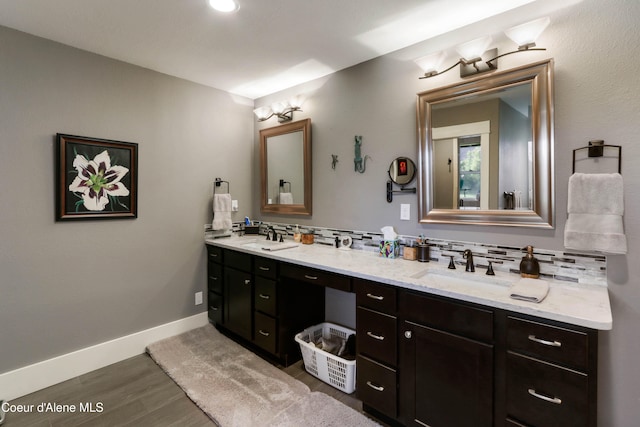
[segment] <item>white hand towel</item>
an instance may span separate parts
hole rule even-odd
[[[214,218],[212,224],[212,230],[228,230],[232,228],[231,213],[231,195],[227,193],[228,194],[215,194],[213,201],[213,208]]]
[[[280,204],[293,204],[293,197],[292,193],[288,193],[282,192],[284,193],[279,193],[279,200]]]
[[[576,173],[570,177],[568,191],[568,216],[564,234],[565,245],[566,249],[596,251],[615,254],[627,254],[627,244],[624,232],[622,218],[624,211],[623,186],[622,176],[618,173],[610,174],[588,174]]]
[[[543,280],[528,278],[522,278],[511,287],[510,292],[510,298],[531,302],[540,303],[547,296],[549,289],[549,283]]]

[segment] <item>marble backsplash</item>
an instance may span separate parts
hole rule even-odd
[[[558,280],[580,284],[607,286],[606,257],[600,254],[579,253],[572,251],[557,251],[538,248],[534,248],[534,255],[539,261],[541,278]],[[428,238],[426,240],[430,248],[430,262],[449,263],[450,257],[454,256],[454,262],[463,268],[466,261],[462,258],[462,254],[465,249],[470,249],[473,254],[477,272],[487,268],[490,261],[494,270],[519,274],[519,264],[526,251],[524,247],[519,247]],[[304,226],[300,228],[301,232],[314,234],[314,244],[335,245],[335,238],[341,236],[349,236],[353,239],[352,249],[379,252],[379,243],[383,237],[382,233],[329,228]],[[272,226],[279,234],[284,233],[287,239],[292,239],[296,225],[279,223],[262,222],[261,233],[266,233],[266,226]],[[401,257],[405,246],[414,246],[418,236],[399,235],[401,251]],[[241,223],[235,223],[234,232],[240,232],[242,228]]]

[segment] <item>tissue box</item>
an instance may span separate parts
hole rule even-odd
[[[398,238],[394,240],[381,240],[379,244],[380,254],[381,257],[390,258],[399,258],[399,251],[400,247]]]

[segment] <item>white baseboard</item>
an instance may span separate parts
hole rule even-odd
[[[155,327],[76,351],[1,374],[0,375],[0,400],[11,400],[75,377],[137,355],[144,353],[146,346],[154,342],[208,324],[207,311],[199,314]]]

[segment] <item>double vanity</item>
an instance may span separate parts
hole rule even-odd
[[[209,317],[220,329],[228,332],[249,347],[286,365],[300,358],[294,335],[308,327],[325,321],[325,286],[356,294],[357,358],[356,392],[365,410],[388,423],[409,426],[596,426],[598,330],[611,330],[612,321],[607,289],[603,286],[582,285],[551,280],[549,295],[539,305],[509,298],[509,288],[520,276],[498,271],[495,276],[485,276],[483,271],[448,270],[446,264],[380,258],[376,253],[362,250],[338,250],[325,244],[298,245],[265,241],[262,235],[206,240],[208,255],[208,291]]]

